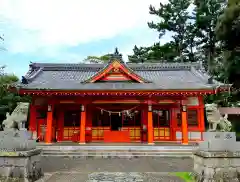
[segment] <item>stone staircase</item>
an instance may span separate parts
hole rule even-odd
[[[126,158],[149,157],[191,157],[193,153],[197,148],[196,146],[39,146],[37,147],[43,149],[42,156],[61,157],[66,157],[87,158]]]

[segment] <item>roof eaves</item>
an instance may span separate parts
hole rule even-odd
[[[212,85],[218,85],[216,86],[221,85],[225,85],[225,84],[220,82],[213,78],[205,72],[204,72],[200,69],[196,70],[195,67],[192,67],[191,70],[192,73],[203,81],[207,84]],[[213,83],[208,83],[211,82]]]
[[[26,85],[21,85],[20,84],[19,89],[27,90],[38,91],[73,91],[86,92],[91,91],[111,91],[109,92],[116,91],[144,91],[148,92],[155,91],[168,91],[166,92],[173,91],[181,92],[188,91],[214,91],[212,92],[216,91],[216,87],[210,86],[212,87],[201,87],[201,86],[197,88],[183,88],[185,89],[173,88],[169,89],[157,88],[150,89],[148,88],[144,89],[144,87],[140,89],[139,88],[123,89],[113,90],[115,89],[88,89],[84,89],[68,88],[55,89],[53,88],[39,88],[33,87]]]

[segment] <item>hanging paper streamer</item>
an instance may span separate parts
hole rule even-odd
[[[130,117],[131,117],[131,111],[135,110],[138,106],[136,106],[127,110],[118,111],[114,111],[106,110],[102,108],[98,107],[95,107],[100,110],[101,110],[101,114],[103,114],[103,112],[107,112],[109,115],[110,116],[112,114],[119,114],[120,117],[122,115],[120,114],[125,114]]]

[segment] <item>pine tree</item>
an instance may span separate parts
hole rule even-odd
[[[150,48],[144,47],[139,47],[139,48],[135,45],[133,49],[133,55],[130,55],[128,56],[129,62],[136,63],[142,63],[146,61],[148,56],[148,52]]]
[[[165,32],[169,32],[174,33],[172,37],[176,46],[176,50],[178,54],[177,60],[178,58],[182,62],[186,61],[186,59],[184,56],[184,52],[186,48],[186,46],[184,42],[186,36],[186,32],[188,24],[189,18],[189,14],[188,10],[191,3],[191,1],[189,0],[169,0],[168,4],[164,4],[160,3],[160,8],[156,9],[155,7],[151,6],[150,7],[150,14],[154,15],[159,17],[160,21],[158,22],[149,22],[148,25],[151,29],[156,29],[159,33],[159,38],[163,38],[161,37],[167,33]]]
[[[224,50],[224,64],[226,69],[225,70],[225,75],[227,79],[230,83],[233,83],[233,87],[240,88],[240,78],[239,80],[240,74],[240,1],[238,0],[229,0],[228,3],[227,7],[224,12],[219,18],[216,27],[216,34],[218,39],[222,42]]]
[[[217,23],[218,17],[222,14],[226,4],[226,0],[195,0],[194,3],[195,7],[196,19],[196,26],[198,30],[199,28],[198,38],[200,41],[198,42],[199,46],[199,48],[204,55],[205,59],[204,60],[204,64],[209,73],[209,74],[213,75],[213,69],[214,71],[215,57],[219,56],[215,54],[218,52],[216,51],[218,42],[216,38],[215,29]]]

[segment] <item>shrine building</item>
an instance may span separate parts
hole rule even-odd
[[[202,140],[202,134],[205,130],[204,117],[204,96],[228,90],[229,86],[216,81],[203,72],[201,64],[197,63],[144,63],[140,64],[132,63],[123,63],[121,54],[116,51],[107,64],[85,64],[81,63],[77,64],[33,63],[29,64],[29,70],[22,80],[18,87],[20,95],[29,95],[33,98],[30,105],[29,130],[42,141],[49,143],[67,141],[77,142],[83,144],[90,142],[121,142],[125,143],[132,142],[144,142],[149,144],[153,144],[157,142],[168,141],[180,142],[187,145],[189,141],[197,141]]]

